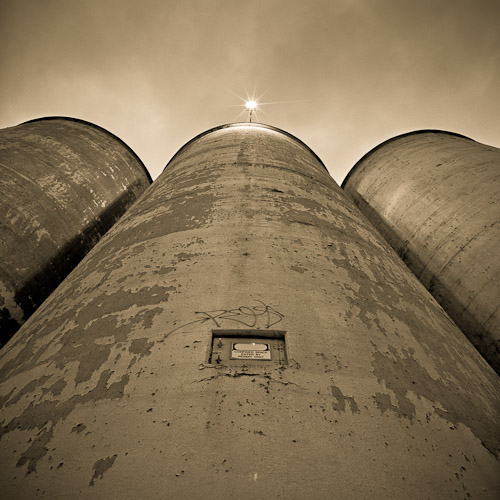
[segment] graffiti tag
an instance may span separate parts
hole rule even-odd
[[[242,306],[230,309],[221,309],[206,311],[194,311],[195,318],[194,320],[179,326],[167,334],[168,335],[189,325],[197,324],[204,324],[210,321],[213,326],[220,328],[224,322],[234,322],[247,327],[252,328],[259,326],[267,329],[282,321],[284,315],[272,307],[257,299],[258,305],[248,306]]]

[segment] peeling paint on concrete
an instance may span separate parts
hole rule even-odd
[[[0,355],[1,449],[7,496],[15,497],[20,490],[57,499],[57,490],[70,482],[77,498],[184,498],[202,497],[213,491],[220,498],[330,498],[332,490],[341,498],[463,498],[463,490],[478,498],[494,500],[499,486],[499,462],[492,452],[500,441],[493,428],[499,406],[500,382],[434,300],[330,178],[315,156],[296,140],[273,129],[249,124],[214,131],[195,140],[175,157],[147,195],[132,207],[23,327]],[[255,363],[235,369],[208,364],[212,336],[218,329],[284,331],[289,364],[281,367]],[[33,466],[37,474],[22,474]],[[41,443],[30,448],[37,436]]]
[[[94,486],[95,482],[94,479],[102,479],[105,472],[109,470],[113,465],[118,455],[114,455],[108,457],[104,459],[101,459],[96,462],[93,467],[94,473],[90,481],[89,486]]]
[[[176,255],[178,262],[186,261],[190,260],[195,257],[200,255],[201,254],[191,253],[182,252]]]
[[[0,346],[5,343],[109,229],[148,187],[151,179],[140,160],[116,137],[94,125],[74,119],[59,118],[55,119],[40,119],[0,131],[0,172],[1,182],[0,213],[5,214],[0,232],[2,247],[0,258]]]
[[[291,266],[290,269],[297,272],[302,274],[303,273],[307,271],[307,269],[303,267],[299,266]]]
[[[122,399],[124,393],[124,389],[129,380],[129,375],[122,375],[119,381],[108,384],[112,374],[111,370],[105,370],[101,375],[95,387],[84,395],[75,395],[65,401],[56,401],[46,400],[38,404],[30,403],[19,416],[7,422],[0,422],[0,442],[6,434],[15,430],[37,430],[36,438],[29,447],[21,454],[16,466],[21,467],[28,461],[27,474],[36,470],[36,465],[48,452],[47,444],[52,440],[54,425],[63,420],[76,408],[89,402],[95,403],[102,400]]]
[[[36,471],[36,466],[38,461],[45,456],[48,451],[47,445],[51,440],[53,436],[52,430],[42,430],[32,442],[28,449],[23,452],[16,465],[17,467],[21,467],[28,463],[26,475]]]
[[[7,406],[13,405],[18,403],[22,398],[25,398],[33,392],[39,387],[45,384],[51,377],[49,376],[42,376],[41,378],[31,381],[23,387],[23,389],[18,391],[15,397],[13,398],[6,399],[4,403]]]
[[[131,344],[129,348],[129,352],[140,355],[139,357],[147,356],[151,354],[151,349],[155,342],[148,342],[148,338],[141,338],[139,339],[134,339]]]
[[[499,173],[500,149],[478,143],[462,136],[442,131],[424,130],[398,136],[383,143],[362,158],[352,170],[344,182],[344,188],[367,217],[387,240],[423,284],[443,307],[491,365],[500,373],[500,322],[498,318],[500,290],[500,261],[496,256],[500,241],[499,209],[500,177]]]
[[[79,434],[85,430],[86,428],[85,424],[81,423],[78,424],[72,428],[71,432],[75,432],[78,434]]]
[[[337,411],[344,412],[346,411],[346,407],[347,405],[352,413],[359,413],[359,409],[357,404],[354,398],[350,396],[345,396],[339,388],[333,385],[329,388],[334,401],[332,404],[332,408]]]
[[[62,379],[61,379],[57,381],[46,390],[51,393],[54,396],[59,396],[67,385],[66,381]]]
[[[411,352],[398,353],[395,349],[391,349],[389,353],[385,354],[378,351],[373,354],[373,361],[374,373],[380,381],[384,382],[386,386],[395,396],[396,404],[392,403],[389,395],[379,394],[375,395],[376,404],[382,412],[389,410],[394,411],[399,417],[411,420],[415,418],[416,412],[415,406],[409,397],[418,398],[423,398],[434,403],[434,413],[454,425],[462,424],[468,427],[491,453],[498,457],[500,453],[500,430],[496,422],[498,414],[484,415],[478,420],[474,403],[454,396],[463,390],[455,381],[451,380],[446,381],[432,378],[421,364],[417,362]]]

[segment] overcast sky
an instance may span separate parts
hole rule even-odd
[[[124,140],[141,158],[155,179],[178,149],[198,133],[224,123],[248,119],[243,107],[245,97],[255,95],[263,104],[258,113],[258,120],[283,129],[300,138],[318,154],[339,184],[358,159],[382,141],[401,133],[430,127],[456,132],[500,148],[500,0],[49,0],[0,0],[0,129],[34,118],[58,115],[84,119],[104,127]]]

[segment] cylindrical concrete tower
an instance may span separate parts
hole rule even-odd
[[[500,374],[500,260],[498,256],[500,245],[500,150],[448,132],[425,130],[396,137],[381,144],[362,158],[351,171],[342,185],[346,191],[424,285],[428,289],[496,371]]]
[[[15,127],[0,130],[0,344],[5,343],[76,265],[88,251],[150,184],[151,178],[139,158],[119,139],[105,130],[90,123],[79,120],[58,117],[34,120]]]
[[[500,380],[446,314],[336,184],[311,150],[291,135],[266,125],[237,124],[217,128],[198,136],[180,150],[157,181],[93,249],[0,353],[1,441],[2,465],[0,472],[4,498],[82,498],[159,499],[391,499],[495,498],[500,484],[498,419]]]

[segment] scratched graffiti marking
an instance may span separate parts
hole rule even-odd
[[[194,314],[196,318],[192,321],[183,324],[168,332],[165,337],[181,329],[194,324],[204,324],[209,322],[216,327],[220,328],[224,322],[234,322],[250,328],[259,327],[268,329],[282,321],[284,315],[272,307],[257,299],[258,305],[246,306],[240,306],[236,308],[228,309],[221,309],[206,311],[195,311]]]

